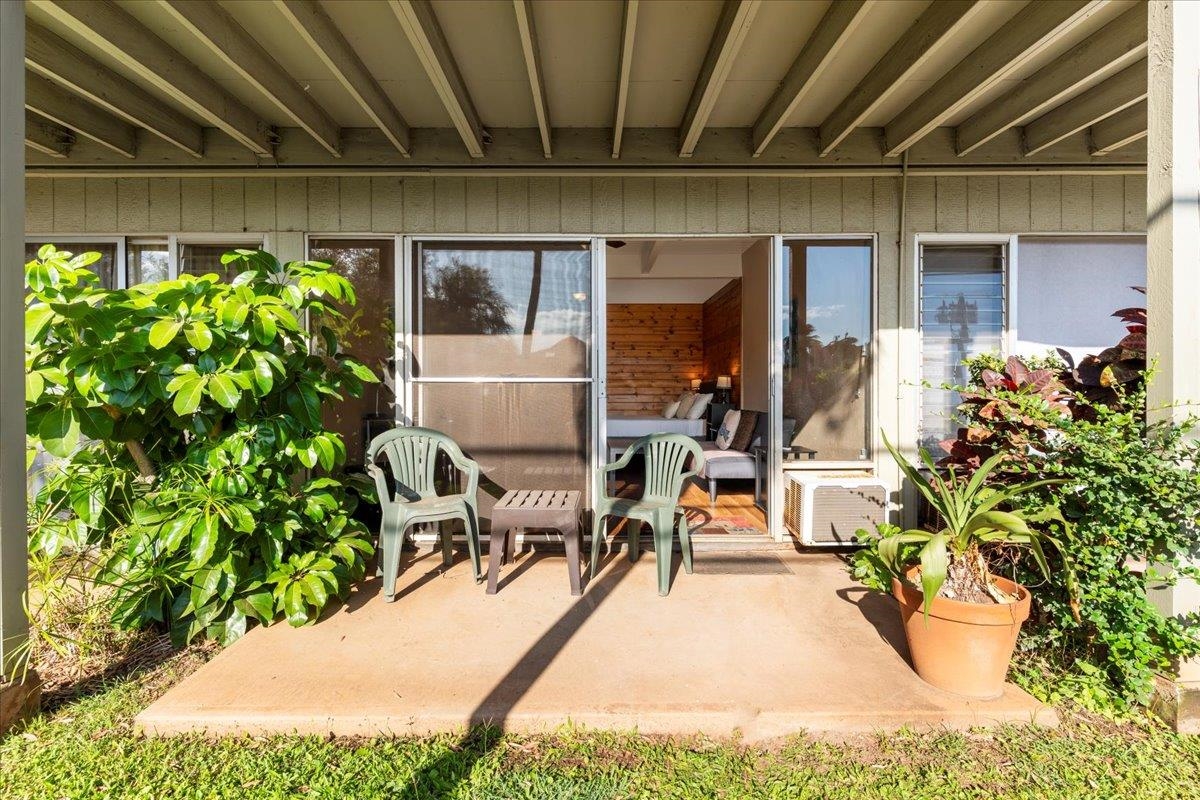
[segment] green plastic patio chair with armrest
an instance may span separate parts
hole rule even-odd
[[[465,456],[457,444],[448,436],[435,430],[417,427],[401,427],[384,432],[371,441],[367,454],[367,471],[375,480],[382,513],[380,536],[381,559],[378,573],[383,577],[384,597],[387,602],[394,601],[404,534],[409,525],[438,522],[443,552],[443,563],[448,567],[452,562],[452,534],[449,526],[442,523],[456,519],[463,520],[470,555],[476,581],[482,580],[478,516],[476,496],[480,475],[478,464]],[[438,495],[436,484],[438,456],[444,452],[456,469],[466,476],[466,487],[461,494]],[[381,455],[388,461],[394,482],[394,494],[390,489],[383,470],[375,461]]]
[[[640,556],[640,529],[643,522],[652,525],[660,597],[669,594],[672,535],[677,532],[680,540],[685,571],[692,574],[692,550],[686,518],[679,504],[680,495],[686,481],[697,474],[704,462],[702,449],[696,440],[680,434],[659,433],[645,436],[632,443],[617,461],[603,466],[594,477],[594,514],[591,556],[591,576],[595,576],[600,546],[605,537],[605,517],[623,517],[631,521],[628,536],[630,561],[634,561]],[[607,474],[626,466],[638,451],[644,452],[645,476],[642,496],[638,499],[607,496]]]

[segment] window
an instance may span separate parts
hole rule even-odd
[[[919,444],[934,453],[939,452],[938,443],[952,437],[956,428],[954,414],[960,399],[958,393],[942,388],[946,385],[964,385],[969,378],[963,360],[983,353],[1003,351],[1005,328],[1005,278],[1006,246],[1002,244],[941,244],[921,243],[919,318],[921,338],[920,368],[922,381]]]
[[[167,280],[170,274],[170,258],[168,241],[164,239],[131,239],[126,242],[126,286],[132,286],[143,283],[150,283]]]
[[[365,385],[362,397],[345,396],[343,400],[325,403],[323,409],[325,426],[342,435],[347,451],[347,466],[359,467],[365,462],[365,449],[370,439],[394,420],[395,269],[394,239],[337,239],[323,238],[309,240],[309,258],[329,262],[337,273],[348,279],[354,288],[358,304],[340,309],[346,316],[322,321],[336,331],[342,351],[368,366],[383,379],[380,383]]]
[[[221,256],[230,251],[241,248],[258,248],[262,246],[262,239],[248,240],[231,239],[227,241],[178,241],[178,273],[199,276],[216,273],[222,280],[231,281],[238,273],[238,268],[234,266],[227,266],[221,262]]]
[[[861,240],[810,240],[784,243],[783,376],[784,445],[815,451],[816,461],[861,461],[870,458],[873,429],[871,406],[873,317],[872,244]]]
[[[26,240],[25,255],[26,262],[36,259],[38,251],[45,243],[53,243],[59,250],[77,254],[91,252],[98,252],[102,255],[99,260],[89,265],[89,269],[99,276],[101,286],[108,289],[117,288],[115,267],[117,263],[119,242],[115,240],[107,240],[93,241],[48,238],[36,240]]]
[[[1146,242],[1143,236],[1085,236],[1023,237],[1019,238],[1016,271],[1014,321],[1012,325],[1013,352],[1018,355],[1043,355],[1056,348],[1066,349],[1077,362],[1085,355],[1099,352],[1119,341],[1126,333],[1125,324],[1111,314],[1120,308],[1146,306],[1146,297],[1131,287],[1144,286],[1146,279]]]

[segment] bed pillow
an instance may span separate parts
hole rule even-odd
[[[675,414],[675,418],[682,419],[686,419],[690,409],[697,397],[696,393],[688,391],[683,393],[680,399],[678,408]]]
[[[662,410],[661,416],[666,419],[671,419],[675,417],[678,411],[680,404],[680,400],[675,400],[668,403]]]
[[[738,428],[741,415],[741,411],[734,409],[727,411],[716,434],[715,441],[716,446],[722,450],[728,450],[733,440],[733,438]]]
[[[680,413],[680,417],[692,420],[700,419],[705,413],[709,404],[713,398],[713,393],[696,394],[693,402],[686,413],[686,416]]]
[[[729,449],[745,452],[750,446],[758,421],[759,412],[742,410],[737,428],[731,441]]]

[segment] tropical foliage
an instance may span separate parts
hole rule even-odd
[[[342,440],[322,426],[322,404],[347,394],[357,396],[376,377],[368,368],[341,354],[331,322],[355,300],[352,286],[321,262],[282,263],[263,251],[237,250],[221,258],[240,272],[232,282],[192,276],[113,291],[101,289],[87,267],[99,254],[70,255],[47,244],[26,267],[26,396],[31,465],[39,449],[60,460],[39,468],[40,487],[31,506],[31,549],[46,555],[93,549],[102,554],[96,579],[114,586],[113,621],[121,627],[167,626],[178,643],[205,633],[228,641],[240,635],[252,619],[266,624],[282,616],[295,626],[313,620],[333,597],[345,595],[371,550],[366,531],[351,516],[354,501],[336,474],[346,457]]]

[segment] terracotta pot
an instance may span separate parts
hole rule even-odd
[[[933,600],[927,622],[924,613],[922,592],[917,588],[893,578],[893,594],[899,602],[911,656],[917,674],[928,683],[944,690],[974,698],[993,699],[1002,695],[1007,670],[1021,625],[1030,615],[1030,593],[1024,587],[1002,578],[994,578],[996,585],[1009,594],[1018,594],[1017,602],[1009,604],[985,604],[967,603],[938,597]],[[914,568],[909,573],[910,580],[916,572]]]

